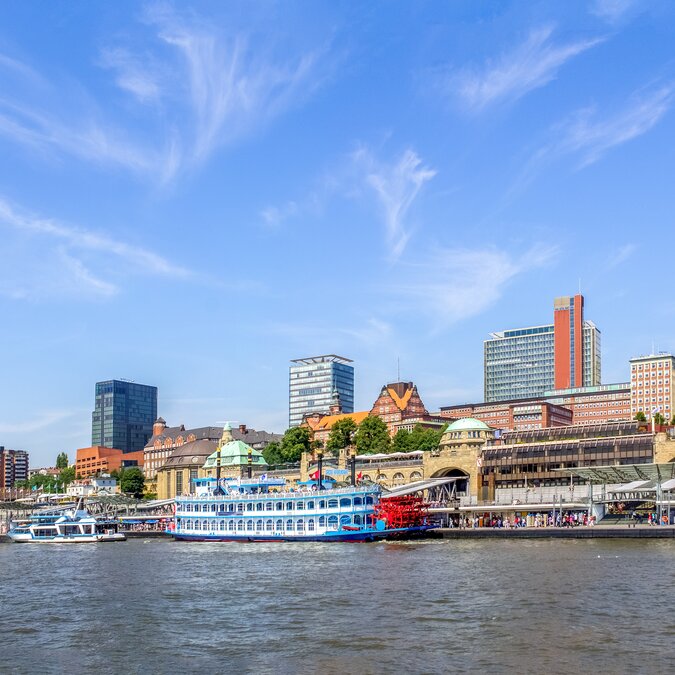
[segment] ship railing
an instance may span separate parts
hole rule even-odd
[[[374,468],[402,467],[413,466],[419,466],[423,465],[423,459],[413,459],[411,460],[397,460],[393,461],[381,460],[373,460],[375,461],[365,460],[357,461],[357,467],[361,469]]]
[[[366,486],[353,486],[349,487],[328,489],[319,491],[305,491],[301,490],[281,492],[251,493],[246,492],[244,493],[233,492],[223,495],[218,495],[210,494],[197,496],[196,494],[190,495],[179,495],[175,499],[186,500],[229,501],[242,500],[279,499],[289,499],[303,497],[303,498],[338,495],[342,494],[379,492],[379,486],[375,485],[370,485]]]

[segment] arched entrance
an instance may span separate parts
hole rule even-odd
[[[432,501],[444,501],[448,499],[458,499],[460,496],[469,495],[469,483],[470,475],[466,472],[457,468],[450,468],[437,471],[431,478],[452,478],[456,476],[457,480],[439,487],[429,490],[429,496]],[[432,494],[438,490],[438,495]]]

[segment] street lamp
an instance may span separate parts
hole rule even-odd
[[[351,482],[352,486],[356,486],[356,448],[351,444],[349,449],[350,453],[350,460],[351,478]]]
[[[318,476],[318,491],[323,489],[322,481],[323,459],[323,448],[317,448],[316,455],[317,453],[318,466],[317,470]]]
[[[247,474],[249,479],[253,478],[252,477],[252,449],[253,448],[249,447],[248,451],[247,464],[248,462],[247,470]]]

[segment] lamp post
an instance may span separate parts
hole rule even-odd
[[[356,450],[354,446],[350,444],[350,462],[351,478],[351,482],[352,486],[356,486]]]
[[[250,447],[249,446],[247,460],[248,465],[247,466],[247,475],[250,480],[252,477],[252,448]]]
[[[323,461],[323,448],[317,448],[316,455],[317,453],[318,466],[317,470],[318,474],[318,491],[323,489],[322,481]]]

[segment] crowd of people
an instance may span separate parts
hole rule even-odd
[[[451,519],[449,525],[451,527],[466,529],[487,528],[503,528],[507,529],[529,527],[566,527],[593,526],[597,523],[594,515],[589,517],[587,513],[567,512],[563,513],[557,512],[551,513],[532,513],[525,516],[517,515],[508,516],[494,515],[481,515],[465,516]]]

